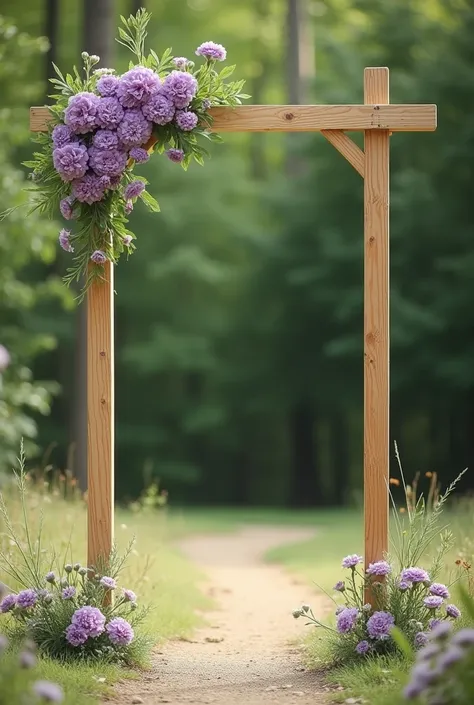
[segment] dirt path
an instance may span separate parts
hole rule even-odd
[[[113,702],[122,705],[134,703],[171,703],[175,705],[214,703],[224,705],[266,705],[298,703],[302,705],[321,705],[326,702],[327,694],[320,677],[303,669],[300,650],[295,644],[305,630],[302,620],[293,620],[290,610],[310,601],[315,614],[323,615],[327,608],[326,601],[305,585],[299,584],[278,567],[264,564],[262,558],[268,549],[312,537],[315,532],[304,528],[248,526],[234,534],[194,536],[179,544],[185,555],[199,566],[209,578],[208,590],[218,605],[218,610],[207,615],[208,626],[198,631],[192,641],[171,642],[153,655],[153,668],[138,681],[120,684]]]

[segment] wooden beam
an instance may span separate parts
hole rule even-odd
[[[101,560],[108,560],[113,545],[114,481],[114,323],[113,300],[113,265],[109,260],[104,267],[104,279],[94,281],[87,292],[87,403],[88,437],[88,566],[96,567]]]
[[[346,159],[356,170],[363,178],[365,169],[364,158],[364,153],[354,142],[354,141],[343,132],[339,130],[322,130],[321,133]]]
[[[264,132],[268,131],[305,132],[328,130],[360,131],[365,130],[389,130],[393,132],[416,131],[435,131],[437,123],[436,105],[386,105],[373,103],[366,105],[325,105],[321,106],[273,105],[240,106],[233,108],[215,108],[210,111],[214,119],[212,131],[217,132]],[[50,114],[47,107],[32,107],[30,111],[30,129],[34,132],[46,131]]]
[[[369,563],[382,559],[388,550],[389,520],[388,486],[389,478],[389,130],[379,131],[366,131],[365,136],[364,223],[364,493],[365,557],[366,567]],[[367,103],[389,103],[389,72],[387,68],[366,68],[364,75],[364,98]]]

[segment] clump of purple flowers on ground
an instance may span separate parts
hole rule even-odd
[[[244,81],[226,81],[233,71],[229,68],[225,77],[214,66],[227,58],[223,45],[209,41],[200,45],[194,53],[205,62],[205,70],[184,57],[173,58],[169,49],[159,60],[155,52],[145,57],[142,37],[151,16],[141,9],[134,18],[124,19],[120,42],[135,53],[138,63],[119,77],[112,69],[93,69],[101,59],[83,52],[84,75],[64,76],[58,71],[52,82],[57,92],[52,109],[52,132],[37,138],[44,148],[27,166],[33,169],[33,178],[38,190],[40,208],[54,215],[57,210],[66,220],[77,222],[77,229],[60,230],[59,243],[64,252],[73,254],[72,265],[65,279],[68,284],[86,274],[87,284],[96,276],[102,276],[106,262],[116,263],[122,253],[131,254],[134,249],[134,235],[126,229],[127,218],[138,198],[152,210],[159,211],[158,203],[145,189],[147,180],[133,176],[134,167],[147,161],[153,151],[165,153],[170,161],[186,168],[194,158],[200,165],[208,154],[198,141],[199,136],[218,139],[208,131],[212,121],[209,110],[212,106],[235,106],[248,96],[241,93]]]

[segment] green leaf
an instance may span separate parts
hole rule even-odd
[[[148,208],[153,212],[160,212],[160,207],[156,199],[147,191],[143,191],[140,197]]]

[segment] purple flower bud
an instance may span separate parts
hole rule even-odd
[[[356,652],[361,655],[365,654],[370,650],[370,646],[368,641],[364,640],[363,640],[356,645]]]
[[[4,614],[10,611],[16,607],[17,600],[17,596],[13,594],[9,594],[5,596],[0,604],[0,613]]]
[[[181,130],[186,131],[191,131],[197,126],[198,122],[198,116],[194,112],[188,111],[177,111],[176,116],[176,123]]]
[[[450,596],[447,586],[443,584],[439,583],[432,583],[429,588],[430,595],[438,596],[447,600]]]
[[[113,578],[106,576],[105,576],[100,579],[100,584],[105,588],[108,590],[112,590],[116,588],[116,582]]]
[[[461,616],[461,612],[456,606],[452,604],[448,604],[446,607],[446,611],[447,615],[448,616],[454,619],[456,619],[460,617]]]
[[[169,148],[166,152],[167,157],[173,162],[177,163],[181,163],[184,159],[184,151],[180,149],[173,148]]]
[[[62,599],[65,600],[73,599],[76,594],[76,588],[73,586],[69,586],[65,588],[64,588],[62,592]]]
[[[62,229],[59,234],[59,243],[62,249],[67,252],[74,252],[74,249],[70,242],[71,231],[64,229]]]
[[[334,586],[333,590],[340,592],[344,592],[345,590],[345,582],[343,581],[338,581]]]
[[[145,190],[145,183],[140,180],[135,180],[127,185],[124,192],[124,198],[127,200],[131,200],[139,197],[141,193]]]
[[[419,648],[425,645],[428,641],[428,637],[426,633],[422,632],[418,632],[415,636],[414,641],[415,647]]]
[[[90,259],[95,263],[101,265],[106,264],[104,263],[108,260],[104,252],[100,250],[95,250],[92,255]]]
[[[63,217],[67,220],[71,220],[73,217],[73,209],[72,205],[74,201],[70,196],[60,201],[60,211]]]
[[[123,592],[124,599],[127,601],[132,602],[136,602],[137,598],[136,594],[131,590],[127,589],[126,588]]]

